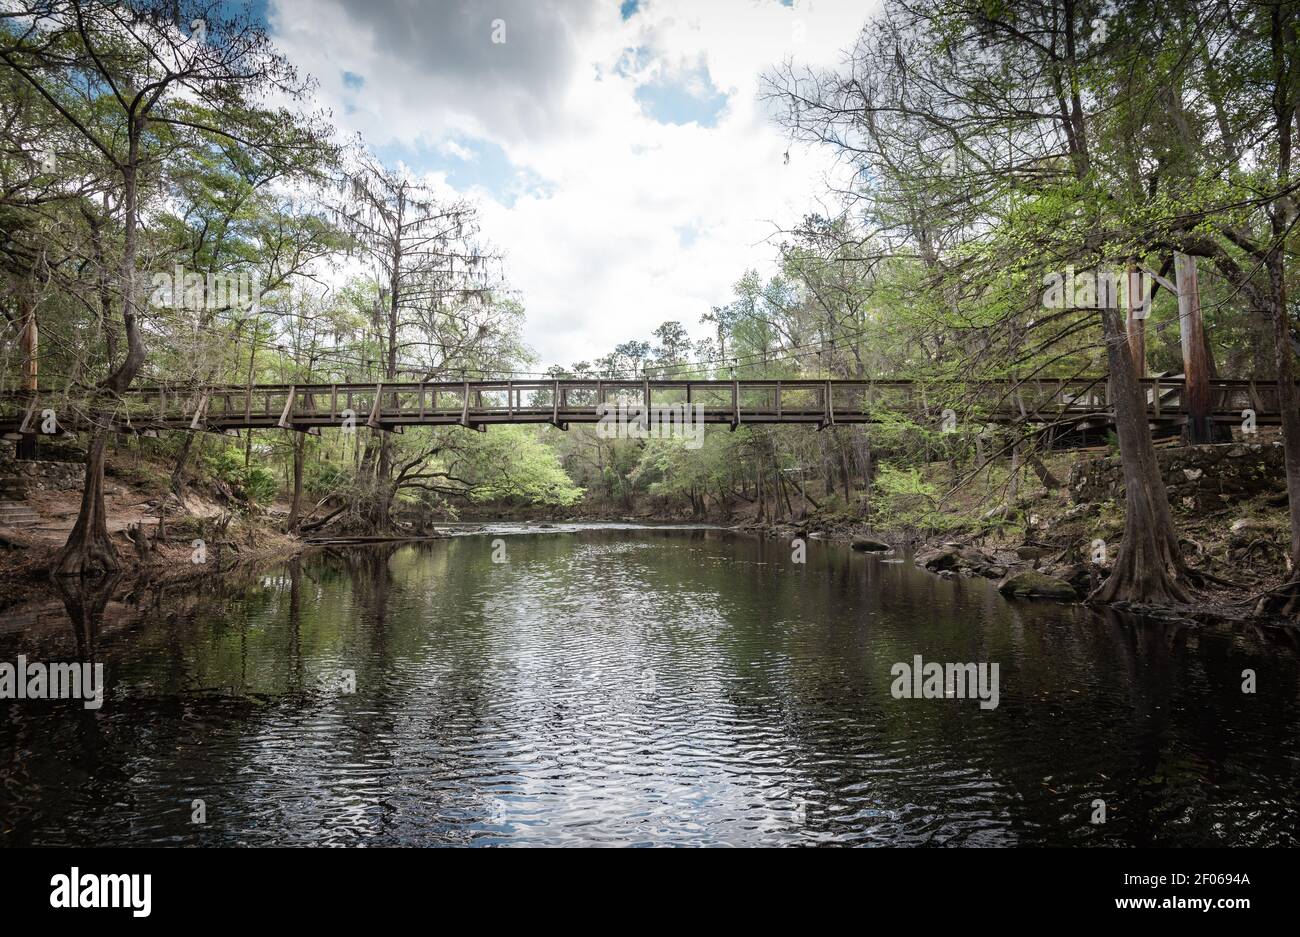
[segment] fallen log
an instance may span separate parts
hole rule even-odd
[[[347,505],[345,504],[319,520],[306,523],[300,526],[301,533],[307,533],[319,529],[327,524],[342,513],[347,509]]]
[[[384,535],[366,536],[347,536],[306,538],[305,543],[314,546],[366,545],[373,544],[449,539],[450,535],[446,533],[439,532],[431,534]]]

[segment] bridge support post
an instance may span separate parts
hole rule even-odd
[[[201,395],[197,404],[190,423],[190,430],[199,430],[205,421],[210,395],[207,391]]]
[[[296,390],[295,385],[290,385],[288,391],[286,401],[283,409],[277,422],[277,427],[285,429],[292,429],[293,406]]]

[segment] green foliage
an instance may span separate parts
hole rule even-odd
[[[888,464],[882,464],[876,477],[874,491],[873,512],[879,520],[905,526],[926,527],[936,522],[938,511],[937,491],[933,485],[925,481],[919,468],[898,467]]]
[[[565,506],[575,503],[582,495],[584,490],[574,485],[560,464],[553,450],[538,441],[535,430],[527,427],[506,426],[494,427],[486,434],[461,434],[470,441],[458,455],[456,471],[471,482],[467,495],[476,502],[509,500],[530,504]]]
[[[243,478],[242,485],[245,495],[250,502],[258,504],[266,504],[275,499],[279,489],[279,484],[277,478],[270,470],[258,465],[249,467]]]
[[[242,452],[232,447],[224,446],[208,454],[206,459],[208,472],[214,477],[231,484],[237,484],[242,481],[244,470],[244,458]]]
[[[728,488],[743,447],[750,436],[747,430],[736,433],[714,431],[705,433],[702,447],[697,450],[689,449],[686,438],[673,438],[646,440],[632,478],[653,496],[670,499],[685,499],[692,495],[715,494]]]
[[[471,496],[474,500],[481,501],[509,498],[532,504],[567,506],[577,501],[583,493],[582,489],[572,484],[552,450],[538,442],[531,431],[509,426],[503,430],[486,434],[483,448],[477,453],[480,478]]]
[[[352,475],[347,469],[332,462],[312,461],[306,468],[304,480],[304,488],[312,497],[317,498],[346,491],[352,485]]]
[[[259,464],[244,465],[244,452],[233,447],[225,446],[208,455],[206,468],[212,476],[225,482],[242,494],[250,504],[265,504],[274,500],[279,490],[279,483],[275,474]]]

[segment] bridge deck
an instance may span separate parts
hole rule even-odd
[[[85,392],[0,392],[0,433],[71,431],[88,426],[95,410],[121,432],[151,433],[164,430],[233,431],[246,428],[281,428],[318,433],[324,427],[367,426],[398,433],[406,426],[458,425],[479,428],[494,424],[550,423],[559,426],[597,422],[622,407],[630,420],[648,405],[659,412],[690,405],[688,418],[723,424],[814,424],[820,426],[877,422],[885,410],[909,412],[920,421],[939,423],[947,407],[963,422],[1053,424],[1076,428],[1099,428],[1112,422],[1104,377],[993,382],[965,385],[909,381],[781,380],[692,381],[559,380],[363,383],[189,387],[141,386],[106,404]],[[1279,422],[1276,386],[1237,379],[1210,382],[1214,421],[1238,425],[1247,409],[1254,411],[1257,425]],[[1186,421],[1181,378],[1143,379],[1150,421],[1158,425],[1178,425]]]

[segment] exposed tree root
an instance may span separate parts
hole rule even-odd
[[[1262,594],[1255,608],[1255,615],[1271,615],[1300,620],[1300,571],[1296,571],[1281,585]]]

